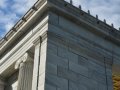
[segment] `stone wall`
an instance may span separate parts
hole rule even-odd
[[[45,90],[113,90],[112,75],[112,65],[114,61],[120,58],[117,55],[120,49],[119,47],[93,33],[90,33],[92,32],[86,29],[88,28],[78,25],[77,25],[66,19],[58,15],[51,13],[50,12],[50,17],[48,33],[48,37],[46,65],[46,71],[45,86]],[[115,51],[114,60],[113,57],[113,53],[110,51],[113,50],[113,47],[118,49]]]

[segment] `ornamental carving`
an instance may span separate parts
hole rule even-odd
[[[32,58],[28,55],[30,54],[26,53],[16,62],[15,67],[15,69],[18,69],[21,63],[23,63],[27,62],[32,61]]]

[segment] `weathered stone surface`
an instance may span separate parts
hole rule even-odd
[[[68,60],[58,56],[57,55],[48,53],[47,58],[47,62],[51,63],[55,65],[61,66],[65,68],[68,68]]]
[[[86,77],[81,75],[79,75],[78,78],[78,82],[80,85],[84,85],[90,89],[91,90],[98,90],[98,82],[94,80],[91,78]]]
[[[47,71],[46,72],[48,73],[57,75],[57,65],[47,62],[46,65],[46,69]]]
[[[88,87],[82,84],[80,84],[69,81],[69,90],[89,90]]]
[[[73,71],[60,67],[58,67],[58,76],[69,80],[72,81],[77,82],[78,80],[78,74],[73,72]]]
[[[78,63],[79,55],[75,54],[76,53],[69,52],[68,54],[68,58],[69,62],[71,62]]]
[[[57,87],[55,86],[49,85],[51,84],[46,84],[45,89],[46,90],[57,90]]]
[[[56,44],[49,42],[51,41],[48,41],[48,45],[47,46],[48,50],[47,51],[48,53],[52,53],[57,55],[58,49],[57,45],[54,45]]]
[[[59,90],[68,90],[68,80],[66,79],[61,78],[55,75],[50,74],[46,73],[46,82],[47,84],[51,84],[59,88]]]
[[[69,69],[76,73],[86,76],[88,76],[89,72],[88,73],[88,68],[74,63],[70,62],[69,63]]]
[[[9,80],[6,79],[10,78],[15,72],[22,72],[24,73],[19,73],[18,90],[27,90],[31,90],[31,85],[33,90],[112,90],[113,88],[112,74],[120,74],[119,70],[120,66],[120,48],[119,31],[115,30],[113,33],[114,28],[111,27],[98,20],[90,15],[89,15],[81,10],[77,9],[70,4],[67,3],[63,0],[40,0],[32,7],[30,11],[24,18],[26,17],[28,21],[23,24],[21,20],[20,20],[23,25],[19,27],[17,31],[13,33],[13,37],[10,31],[3,40],[0,47],[2,56],[0,56],[0,76],[4,77],[6,82],[5,90],[9,90],[12,89],[12,83],[8,83]],[[33,74],[31,70],[31,67],[27,67],[17,70],[14,69],[15,64],[17,61],[16,67],[22,66],[18,63],[22,63],[23,66],[25,66],[24,60],[19,61],[20,57],[26,53],[30,52],[30,57],[34,59]],[[0,84],[0,90],[3,90],[4,86]],[[15,27],[17,29],[19,25]],[[9,40],[4,40],[6,38]]]

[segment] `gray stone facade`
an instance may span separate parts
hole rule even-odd
[[[53,89],[54,90],[99,90],[112,90],[112,61],[113,63],[112,55],[110,52],[104,51],[104,48],[98,46],[96,46],[101,44],[105,45],[102,47],[108,47],[107,45],[108,43],[110,47],[111,45],[108,41],[92,33],[88,30],[87,31],[84,27],[76,25],[70,21],[60,16],[59,15],[59,19],[58,23],[54,23],[54,21],[52,18],[51,21],[52,23],[49,24],[48,35],[48,44],[46,64],[46,85],[48,86],[45,86],[47,90],[51,90],[49,88]],[[51,13],[51,17],[56,15],[57,18],[57,15],[53,13]],[[100,42],[104,42],[104,44],[102,43],[97,43]],[[93,43],[97,42],[96,43],[96,44]]]
[[[120,64],[120,32],[113,28],[114,27],[109,26],[103,22],[93,17],[81,10],[62,0],[56,0],[56,2],[53,0],[41,0],[34,6],[37,10],[29,19],[28,21],[15,32],[11,36],[7,37],[7,41],[1,40],[0,53],[0,75],[2,79],[0,77],[0,90],[4,88],[6,90],[113,90],[113,84],[112,75],[118,73],[118,70],[117,73],[115,69],[116,65],[119,70]],[[17,89],[13,89],[12,86],[17,86]],[[17,81],[17,84],[12,84]]]

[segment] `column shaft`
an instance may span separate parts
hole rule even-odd
[[[18,80],[18,89],[16,90],[31,90],[32,86],[32,81],[33,67],[33,62],[32,61],[28,61],[26,62],[22,62],[20,65],[19,73]]]
[[[4,84],[0,79],[0,90],[4,90]]]

